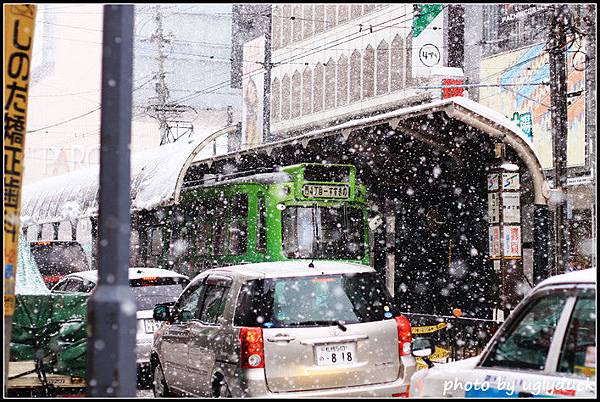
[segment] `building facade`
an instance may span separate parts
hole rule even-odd
[[[550,187],[554,176],[553,133],[551,114],[550,83],[551,77],[548,47],[550,31],[550,9],[548,5],[536,4],[465,5],[483,21],[481,36],[480,57],[477,74],[469,76],[470,81],[482,83],[482,87],[478,89],[478,102],[501,113],[517,122],[532,142],[545,171]],[[595,28],[592,24],[595,19],[595,5],[569,5],[570,20],[568,24],[566,62],[567,96],[567,143],[566,200],[569,252],[572,263],[572,268],[553,267],[555,273],[568,269],[588,268],[595,266],[596,250],[596,173],[594,148],[596,135],[595,116],[595,63],[593,55],[595,51]]]
[[[175,138],[207,135],[240,120],[240,89],[231,88],[230,77],[231,65],[232,5],[209,4],[205,5],[135,5],[134,43],[132,153],[160,146],[160,119],[168,122],[166,138],[171,141]],[[25,180],[26,184],[48,177],[99,164],[100,126],[100,91],[102,36],[102,5],[39,5],[37,14],[33,50],[25,162]],[[227,140],[223,139],[222,147],[227,148]]]

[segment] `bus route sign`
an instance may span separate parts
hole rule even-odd
[[[302,187],[302,193],[305,198],[349,198],[350,189],[348,185],[325,185],[311,184],[307,184]]]

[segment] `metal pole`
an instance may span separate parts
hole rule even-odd
[[[567,23],[567,7],[563,5],[554,5],[550,17],[550,49],[549,54],[550,76],[551,112],[554,167],[554,188],[559,191],[561,197],[555,212],[555,274],[562,273],[568,265],[569,255],[569,234],[567,216],[565,185],[566,179],[567,137],[567,100],[565,46],[566,48],[566,36],[565,27]]]
[[[136,390],[136,304],[129,286],[128,269],[130,230],[129,200],[130,180],[130,150],[132,98],[133,33],[134,17],[133,5],[104,5],[101,113],[101,150],[100,159],[98,271],[99,279],[98,285],[88,303],[88,322],[89,328],[87,352],[87,380],[89,396],[117,396],[134,397]]]

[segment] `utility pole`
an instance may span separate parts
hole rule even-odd
[[[554,189],[558,197],[555,213],[555,265],[554,274],[563,273],[568,266],[569,256],[569,234],[566,203],[566,191],[567,133],[567,97],[566,74],[566,28],[568,24],[568,10],[565,4],[551,6],[550,19],[550,34],[549,47],[551,111],[554,175]]]
[[[167,57],[163,52],[163,47],[171,41],[163,35],[162,16],[160,9],[161,5],[156,5],[155,8],[156,13],[155,18],[157,26],[155,33],[153,33],[150,39],[151,42],[156,42],[158,54],[157,58],[158,64],[157,82],[155,87],[158,103],[155,105],[156,117],[159,123],[159,130],[161,138],[160,145],[163,145],[169,142],[168,137],[168,127],[166,109],[169,97],[169,93],[165,79],[164,62]]]
[[[88,302],[87,376],[88,396],[95,397],[109,396],[134,397],[136,390],[136,302],[129,284],[128,272],[130,229],[129,199],[130,189],[130,157],[132,101],[133,43],[134,5],[105,5],[103,20],[103,42],[101,91],[101,141],[99,194],[98,285]]]

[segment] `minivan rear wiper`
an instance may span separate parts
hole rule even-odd
[[[293,322],[284,324],[287,326],[293,326],[314,325],[336,325],[341,329],[346,332],[347,328],[344,324],[344,321],[338,320],[310,320],[312,321]]]

